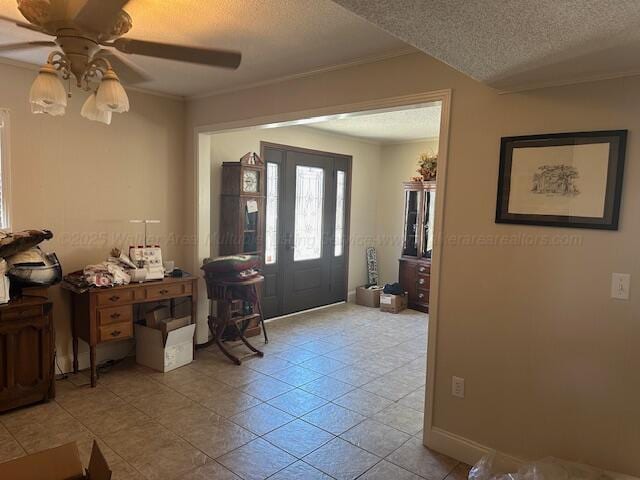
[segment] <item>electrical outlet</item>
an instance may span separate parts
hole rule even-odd
[[[614,273],[612,274],[611,291],[611,298],[625,300],[629,300],[630,288],[630,282],[631,278],[630,274]]]
[[[453,376],[452,379],[452,396],[460,398],[465,398],[465,382],[464,378]]]

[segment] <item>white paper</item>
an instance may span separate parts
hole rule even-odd
[[[249,200],[246,205],[247,211],[247,213],[253,213],[258,212],[258,204],[256,200]]]
[[[601,218],[604,214],[604,203],[606,192],[609,155],[609,143],[596,143],[590,144],[555,146],[542,148],[538,147],[515,148],[513,151],[508,212],[518,214],[554,215]]]
[[[389,304],[389,306],[392,302],[392,297],[390,296],[381,295],[380,299],[380,303],[383,304]]]

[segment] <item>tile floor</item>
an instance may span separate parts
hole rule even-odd
[[[82,373],[57,383],[56,401],[0,415],[0,462],[76,440],[86,463],[93,440],[97,439],[114,472],[114,480],[152,479],[219,480],[245,479],[302,480],[328,479],[401,480],[465,480],[468,467],[424,448],[421,443],[424,401],[427,315],[408,310],[394,316],[369,308],[345,304],[268,323],[270,343],[264,346],[266,357],[247,359],[239,368],[224,359],[214,347],[198,351],[194,363],[163,375],[126,360],[101,376],[97,388],[89,389],[87,376]]]

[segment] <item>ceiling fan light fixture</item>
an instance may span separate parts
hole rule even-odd
[[[59,77],[55,68],[52,64],[48,63],[41,67],[38,74],[31,87],[29,98],[34,113],[49,113],[53,115],[62,115],[67,105],[67,93]],[[42,109],[35,107],[37,106],[43,107]]]
[[[120,82],[118,77],[110,67],[104,74],[96,95],[96,104],[98,109],[103,111],[121,113],[129,111],[130,104],[127,94]]]
[[[112,111],[105,111],[98,109],[96,102],[96,92],[91,93],[83,105],[81,112],[81,116],[90,120],[110,125],[112,116]]]

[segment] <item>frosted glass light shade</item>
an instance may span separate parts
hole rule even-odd
[[[35,103],[31,103],[31,109],[32,113],[37,114],[48,114],[52,116],[60,116],[65,114],[65,106],[53,105],[46,107]]]
[[[29,98],[34,113],[48,113],[52,115],[62,115],[67,105],[67,94],[63,85],[58,76],[55,68],[48,63],[40,69],[38,74],[31,87]],[[37,107],[43,107],[42,109]]]
[[[98,109],[96,102],[96,93],[92,93],[87,99],[83,105],[81,112],[81,116],[90,120],[97,121],[108,125],[111,123],[112,113],[111,111],[105,111]]]
[[[121,113],[129,111],[129,99],[116,74],[112,69],[108,69],[103,77],[97,92],[96,101],[97,108],[100,110],[112,112]]]

